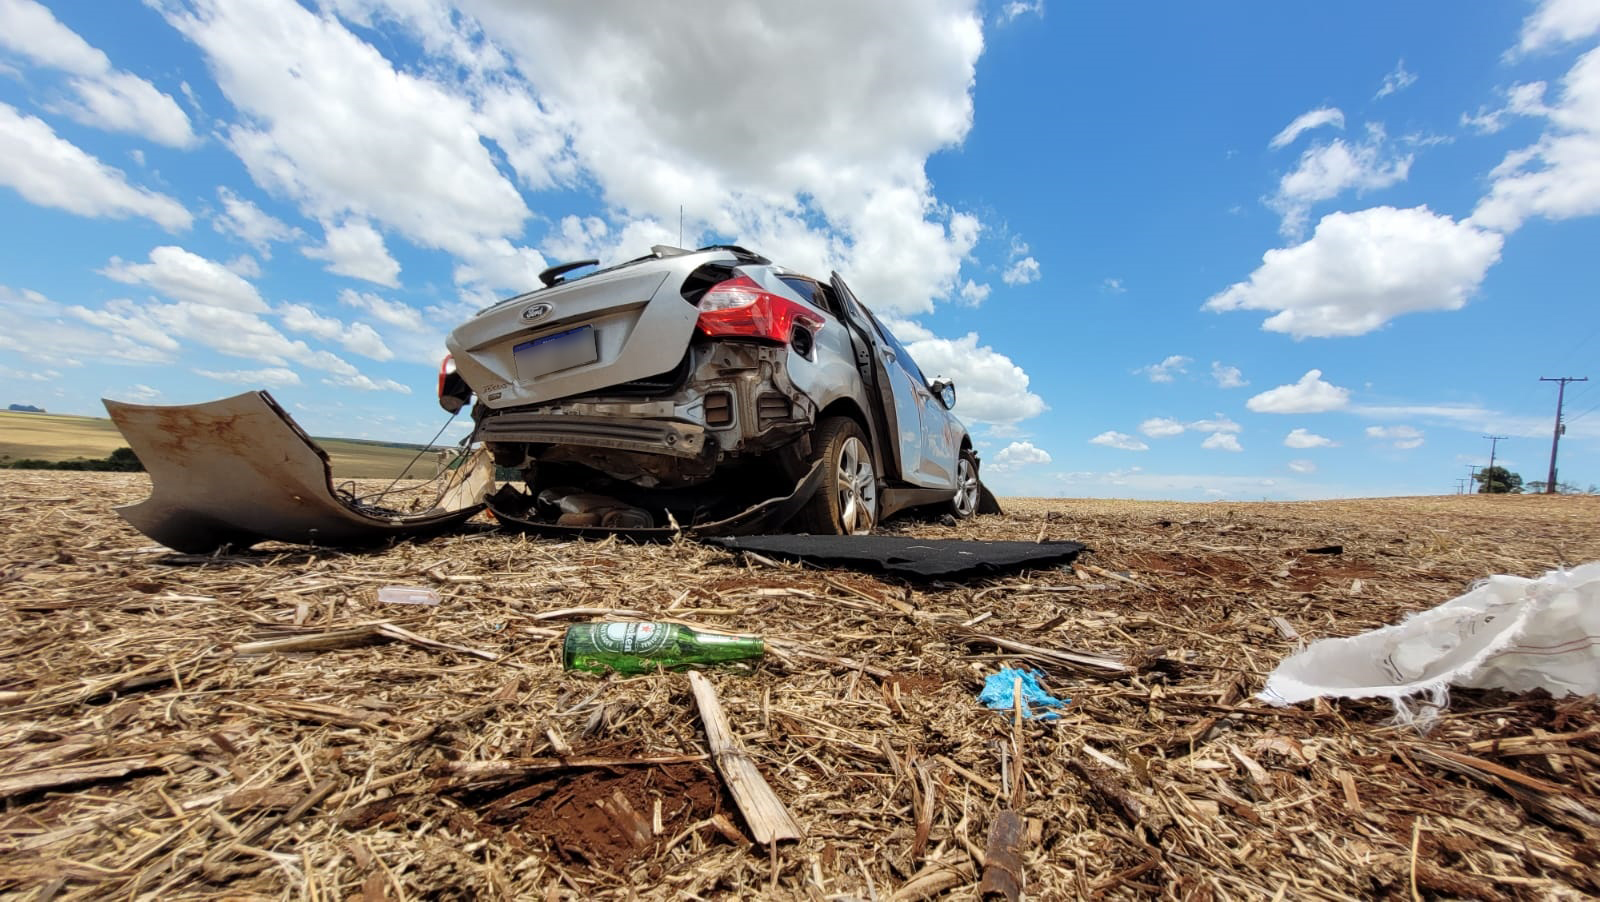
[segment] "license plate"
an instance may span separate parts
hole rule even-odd
[[[586,325],[544,336],[515,345],[513,351],[519,377],[524,380],[533,379],[552,373],[595,362],[598,358],[596,338],[592,326]]]

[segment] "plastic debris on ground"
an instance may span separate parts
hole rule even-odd
[[[1063,707],[1071,701],[1053,697],[1038,683],[1043,674],[1037,671],[1009,668],[1002,668],[999,672],[988,677],[982,690],[977,697],[979,702],[992,709],[1000,711],[1014,711],[1017,705],[1016,690],[1020,684],[1022,714],[1028,719],[1055,720],[1060,714],[1053,710],[1035,710]]]
[[[441,600],[437,592],[432,589],[400,586],[385,586],[378,589],[377,600],[382,603],[434,606],[440,604]]]
[[[1318,697],[1387,698],[1395,704],[1399,720],[1425,726],[1447,704],[1449,686],[1522,692],[1543,688],[1554,696],[1600,694],[1600,561],[1572,569],[1551,571],[1537,579],[1500,575],[1490,577],[1467,593],[1427,611],[1414,614],[1400,624],[1346,638],[1324,639],[1285,659],[1271,675],[1259,699],[1281,706]]]

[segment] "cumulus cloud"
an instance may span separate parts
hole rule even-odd
[[[1503,236],[1422,208],[1377,207],[1353,213],[1333,213],[1319,223],[1312,238],[1301,245],[1266,251],[1262,265],[1244,282],[1237,283],[1206,301],[1204,309],[1218,312],[1243,309],[1277,311],[1262,323],[1263,330],[1287,333],[1296,338],[1350,336],[1371,332],[1397,316],[1419,312],[1460,309],[1477,290],[1490,266],[1499,260]]]
[[[36,117],[26,116],[7,104],[0,103],[0,160],[0,185],[11,187],[32,204],[60,209],[82,216],[122,219],[132,216],[147,218],[170,231],[189,228],[192,215],[174,198],[129,184],[125,172],[107,165],[56,134],[50,126]]]
[[[260,209],[256,204],[239,196],[226,187],[218,187],[218,194],[223,206],[222,211],[213,217],[213,225],[218,232],[235,237],[252,247],[261,257],[270,259],[271,245],[276,242],[284,242],[297,239],[303,234],[299,228],[290,226]]]
[[[1291,471],[1302,474],[1316,473],[1317,467],[1314,461],[1303,459],[1296,459],[1288,461],[1287,466]]]
[[[1237,367],[1223,364],[1214,360],[1211,366],[1211,374],[1218,387],[1226,389],[1242,387],[1249,384],[1248,380],[1243,378],[1241,370]]]
[[[957,412],[964,421],[1001,425],[1013,424],[1043,413],[1047,408],[1043,399],[1029,390],[1029,376],[1008,357],[987,346],[979,346],[977,333],[968,333],[960,339],[928,338],[912,342],[907,349],[928,378],[942,375],[955,381],[958,397]]]
[[[1304,428],[1295,428],[1288,433],[1282,443],[1287,447],[1297,449],[1306,449],[1318,447],[1335,447],[1337,443],[1323,436],[1311,432]]]
[[[1174,419],[1165,417],[1145,419],[1140,425],[1140,430],[1144,435],[1154,438],[1174,436],[1183,433],[1187,427],[1182,423]]]
[[[302,247],[301,251],[308,258],[325,261],[327,271],[393,288],[399,285],[400,264],[390,255],[380,234],[366,220],[352,219],[339,224],[323,223],[325,238],[323,245]]]
[[[172,97],[163,93],[142,78],[114,69],[106,55],[56,19],[51,11],[33,0],[0,0],[0,46],[24,57],[35,65],[70,72],[69,84],[76,98],[56,105],[60,111],[91,127],[136,134],[166,145],[183,148],[197,143],[187,116]]]
[[[1600,7],[1587,0],[1545,0],[1534,13],[1524,21],[1518,47],[1519,52],[1528,53],[1544,49],[1553,45],[1581,40],[1600,30]]]
[[[167,363],[174,358],[179,345],[169,334],[139,322],[124,324],[124,318],[113,312],[88,311],[83,308],[59,303],[36,291],[0,285],[0,319],[7,327],[0,330],[0,348],[48,366],[79,366],[84,359],[130,363]],[[104,316],[103,321],[94,321],[94,316]],[[130,303],[113,301],[110,306]]]
[[[1197,420],[1187,425],[1189,429],[1204,433],[1237,433],[1241,431],[1241,425],[1222,414],[1217,414],[1214,418]]]
[[[248,281],[223,265],[176,246],[161,246],[151,250],[149,263],[131,263],[114,256],[101,273],[109,278],[128,284],[143,284],[175,300],[223,307],[245,313],[264,313],[268,308],[256,288]]]
[[[1208,450],[1220,450],[1234,452],[1242,452],[1242,448],[1236,435],[1224,432],[1217,432],[1210,435],[1202,442],[1201,447]]]
[[[295,371],[285,368],[273,367],[250,370],[239,370],[219,371],[200,369],[193,370],[196,374],[216,381],[270,387],[284,387],[301,385],[301,379]]]
[[[417,310],[401,302],[388,300],[375,294],[346,289],[339,292],[338,299],[341,304],[365,311],[375,319],[388,325],[410,332],[423,332],[428,330]]]
[[[1147,376],[1151,382],[1162,383],[1171,383],[1177,375],[1183,375],[1187,373],[1187,365],[1193,362],[1191,358],[1180,355],[1171,355],[1158,363],[1141,367],[1132,372]]]
[[[1010,264],[1002,275],[1002,279],[1008,286],[1024,285],[1040,280],[1040,265],[1034,257],[1027,256]]]
[[[1312,368],[1298,382],[1273,388],[1250,398],[1246,403],[1247,409],[1259,413],[1296,414],[1326,412],[1347,407],[1350,391],[1322,380],[1322,370]]]
[[[1387,153],[1385,136],[1381,128],[1369,127],[1366,139],[1357,143],[1338,139],[1311,147],[1302,154],[1295,169],[1283,176],[1274,195],[1267,199],[1267,205],[1282,216],[1281,230],[1286,236],[1297,237],[1303,232],[1311,207],[1320,202],[1330,200],[1349,190],[1362,193],[1387,187],[1406,179],[1413,155],[1392,156]]]
[[[1090,439],[1089,443],[1130,451],[1148,451],[1148,445],[1134,437],[1117,431],[1106,431]]]
[[[1519,96],[1514,88],[1508,107],[1508,111],[1547,118],[1547,128],[1535,144],[1511,151],[1491,173],[1491,187],[1468,220],[1471,224],[1510,233],[1532,217],[1560,220],[1600,213],[1600,167],[1594,162],[1600,158],[1600,47],[1583,54],[1562,79],[1558,97],[1547,108],[1532,86],[1518,86],[1526,93]],[[1491,115],[1487,120],[1492,124],[1498,121]]]
[[[1415,83],[1417,76],[1405,69],[1404,61],[1402,58],[1397,64],[1395,70],[1386,75],[1381,86],[1373,99],[1380,99],[1405,89]]]
[[[1343,129],[1345,122],[1342,110],[1330,107],[1324,107],[1309,111],[1299,116],[1270,140],[1269,147],[1274,150],[1283,148],[1292,143],[1304,132],[1325,126],[1331,126],[1338,129]]]
[[[991,287],[987,284],[979,284],[969,279],[964,282],[960,288],[959,295],[962,302],[975,307],[981,304],[991,293]]]
[[[1424,442],[1424,433],[1413,427],[1402,425],[1395,426],[1370,426],[1365,429],[1365,434],[1369,437],[1391,444],[1395,448],[1401,450],[1408,450],[1421,446]]]
[[[379,334],[368,324],[359,322],[347,323],[339,319],[321,314],[305,305],[297,304],[287,304],[279,307],[277,311],[285,327],[291,331],[311,335],[322,341],[336,343],[353,352],[383,362],[394,358],[394,353],[388,348]]]
[[[1018,441],[1010,444],[999,452],[986,467],[999,472],[1012,472],[1026,466],[1047,464],[1052,462],[1051,454],[1027,441]]]

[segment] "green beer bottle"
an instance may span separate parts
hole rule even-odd
[[[569,670],[582,670],[600,673],[610,670],[626,674],[652,673],[659,669],[686,670],[698,665],[756,659],[764,655],[764,641],[757,636],[733,636],[699,632],[677,624],[644,621],[576,624],[568,628],[564,641],[564,667]]]

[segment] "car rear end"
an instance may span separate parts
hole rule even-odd
[[[831,348],[845,336],[828,314],[797,292],[767,260],[738,248],[712,248],[694,252],[658,249],[653,255],[500,302],[456,329],[446,340],[457,372],[441,376],[442,402],[461,403],[465,392],[475,392],[478,433],[501,465],[523,469],[535,487],[568,480],[594,490],[596,474],[613,484],[600,487],[616,495],[697,486],[750,465],[765,466],[813,424],[819,397],[847,366],[836,361],[819,363],[819,341]],[[692,508],[717,499],[709,495],[693,501]]]

